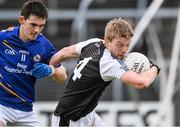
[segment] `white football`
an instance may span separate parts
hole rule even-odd
[[[133,71],[139,74],[140,73],[145,71],[149,69],[150,67],[150,63],[148,59],[144,54],[137,52],[133,52],[128,54],[127,54],[125,58],[123,60],[128,69]]]

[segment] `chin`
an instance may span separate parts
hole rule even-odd
[[[31,37],[30,40],[36,40],[37,37]]]
[[[120,56],[117,58],[122,59],[124,58],[124,56]]]

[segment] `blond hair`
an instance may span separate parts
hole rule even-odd
[[[123,37],[124,38],[128,38],[133,37],[134,33],[132,28],[130,24],[126,21],[121,18],[116,18],[114,19],[109,21],[106,26],[105,31],[104,37],[108,39],[110,41],[111,41],[115,38]]]

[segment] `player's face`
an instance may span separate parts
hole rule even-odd
[[[124,38],[117,38],[119,39],[115,38],[110,42],[108,39],[105,39],[105,41],[109,41],[107,43],[109,51],[111,52],[112,56],[116,57],[116,58],[120,59],[124,58],[124,55],[125,57],[127,50],[128,52],[129,45],[131,41],[131,38],[128,39]]]
[[[21,25],[20,34],[20,38],[24,41],[26,41],[35,40],[37,37],[42,31],[45,25],[46,21],[46,19],[40,18],[36,16],[32,15],[30,15],[28,19],[25,20],[23,16],[22,15],[19,19],[19,21]]]

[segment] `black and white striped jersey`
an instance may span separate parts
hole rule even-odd
[[[55,115],[64,117],[75,121],[84,116],[93,110],[97,106],[98,102],[99,99],[102,93],[105,89],[110,83],[113,79],[120,79],[121,75],[127,71],[127,69],[124,65],[122,61],[115,58],[111,56],[111,54],[108,49],[106,49],[103,43],[103,40],[96,38],[92,39],[90,39],[86,41],[78,43],[76,47],[76,51],[80,54],[79,59],[77,63],[77,65],[69,79],[68,79],[65,90],[62,95],[54,113]]]

